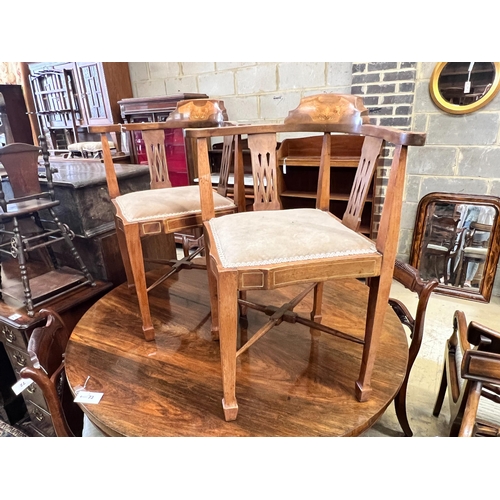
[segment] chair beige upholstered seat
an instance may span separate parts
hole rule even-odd
[[[216,129],[187,129],[187,139],[196,139],[202,210],[208,255],[207,262],[214,334],[220,338],[223,391],[223,412],[226,420],[236,420],[238,409],[236,396],[237,358],[274,327],[285,321],[309,326],[312,332],[325,332],[360,344],[361,365],[359,379],[353,382],[353,394],[361,401],[368,400],[376,351],[388,302],[398,241],[407,145],[423,145],[426,135],[372,125],[361,98],[353,95],[323,94],[303,98],[297,108],[290,112],[284,123],[229,126]],[[281,210],[278,185],[283,174],[277,166],[278,134],[314,133],[322,136],[322,143],[315,208]],[[217,219],[213,202],[207,138],[235,135],[235,195],[244,192],[242,143],[246,135],[252,164],[254,197],[253,212],[237,212]],[[321,323],[321,307],[324,281],[341,278],[369,278],[370,286],[365,338],[356,338]],[[330,174],[332,147],[343,147],[330,139],[333,133],[364,137],[356,176],[342,221],[330,213]],[[361,216],[384,141],[391,142],[395,147],[388,188],[377,239],[373,241],[360,234]],[[294,299],[280,307],[268,306],[247,300],[247,290],[270,290],[287,285],[305,285],[303,291]],[[238,345],[238,311],[243,316],[249,307],[269,315],[269,320],[260,330],[249,335],[246,343]],[[296,313],[294,309],[310,292],[314,294],[312,310],[308,319]]]
[[[124,218],[130,222],[145,222],[157,219],[168,219],[186,215],[201,214],[199,194],[199,188],[196,186],[181,186],[174,188],[165,188],[148,191],[141,191],[133,192],[117,197],[115,200]],[[214,192],[214,204],[216,210],[233,210],[235,206],[233,201]]]
[[[202,227],[202,220],[199,190],[198,186],[186,186],[172,187],[169,177],[168,166],[165,144],[165,129],[192,127],[218,127],[228,119],[223,101],[205,99],[189,101],[178,101],[176,109],[165,122],[151,123],[132,123],[123,125],[101,126],[91,127],[91,132],[100,133],[109,194],[115,211],[115,222],[120,250],[126,273],[129,287],[137,293],[144,337],[148,340],[154,340],[155,334],[149,304],[148,293],[159,284],[181,269],[192,267],[205,267],[204,264],[193,263],[193,259],[203,251],[203,244],[190,254],[186,251],[184,259],[153,259],[157,263],[162,263],[168,266],[166,274],[148,287],[146,281],[145,258],[142,247],[142,240],[152,236],[172,234]],[[140,131],[145,144],[150,174],[151,189],[121,195],[111,155],[107,134],[124,131]],[[216,192],[212,190],[212,200],[217,216],[236,212],[235,202],[225,196],[225,192]],[[228,152],[232,147],[232,141],[228,141]],[[223,158],[232,156],[226,153]]]
[[[343,225],[341,221],[331,214],[318,209],[289,209],[238,213],[208,221],[223,268],[260,266],[290,262],[337,257],[349,257],[355,255],[370,255],[375,259],[380,259],[382,255],[377,252],[374,242],[361,234],[353,231]],[[270,240],[276,243],[269,244]],[[246,240],[246,245],[241,244]]]

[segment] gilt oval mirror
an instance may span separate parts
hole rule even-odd
[[[472,112],[482,107],[492,100],[500,89],[500,63],[494,62],[441,62],[436,65],[430,80],[429,91],[434,103],[443,110],[453,114],[463,114]]]
[[[489,302],[491,295],[500,252],[500,198],[492,196],[467,195],[444,193],[429,193],[419,202],[410,258],[410,264],[418,270],[423,280],[437,279],[441,284],[434,290],[439,293],[479,301]]]

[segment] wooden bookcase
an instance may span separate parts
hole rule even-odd
[[[132,96],[132,89],[127,62],[54,62],[52,63],[29,63],[29,79],[40,130],[47,138],[51,152],[59,154],[68,152],[68,144],[99,140],[87,131],[89,126],[111,124],[120,122],[120,110],[118,101]]]

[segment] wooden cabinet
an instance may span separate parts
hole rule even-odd
[[[189,93],[142,98],[130,98],[119,101],[121,117],[124,123],[135,123],[162,122],[166,120],[171,112],[175,110],[177,103],[182,100],[208,98],[207,94]],[[165,144],[169,176],[173,186],[180,186],[192,184],[195,176],[193,169],[193,162],[189,161],[192,154],[190,146],[185,144],[183,129],[165,129]],[[128,134],[129,152],[132,163],[147,164],[147,158],[140,130]]]
[[[59,154],[68,152],[68,145],[79,142],[98,141],[99,137],[88,133],[88,126],[118,123],[120,119],[119,100],[132,96],[132,90],[127,62],[57,62],[55,63],[29,63],[30,83],[40,128],[47,138],[51,152]]]
[[[316,191],[318,179],[322,136],[310,136],[312,137],[284,139],[278,150],[278,162],[280,170],[278,179],[279,191],[282,203],[284,209],[293,208],[311,208],[315,206],[316,200]],[[331,164],[330,211],[341,219],[346,209],[349,196],[354,180],[361,153],[364,137],[337,135],[331,135]],[[362,216],[361,231],[367,235],[371,234],[373,214],[373,181]]]

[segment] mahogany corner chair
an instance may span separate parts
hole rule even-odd
[[[468,324],[464,312],[456,310],[454,314],[453,321],[453,333],[446,343],[443,369],[440,387],[433,412],[434,417],[438,417],[441,411],[444,400],[447,392],[450,408],[450,415],[449,436],[454,437],[490,436],[495,437],[500,436],[500,332],[473,321]]]
[[[314,330],[337,335],[362,345],[362,357],[359,377],[353,384],[356,398],[360,401],[368,400],[371,389],[371,377],[385,313],[387,308],[398,241],[408,145],[422,146],[425,141],[425,134],[372,125],[361,97],[336,94],[322,94],[303,98],[297,108],[291,112],[282,124],[245,125],[222,127],[218,129],[187,129],[185,137],[196,139],[198,170],[199,175],[213,325],[220,340],[223,392],[222,404],[225,420],[237,419],[238,407],[236,392],[237,358],[268,331],[283,321],[302,323]],[[278,174],[276,147],[278,133],[323,133],[316,203],[316,209],[281,209],[277,190]],[[242,169],[241,136],[246,135],[251,156],[255,200],[252,212],[240,212],[215,219],[207,142],[207,137],[235,135],[235,183],[243,184]],[[340,278],[370,278],[365,338],[348,336],[321,322],[321,306],[324,281]],[[362,135],[364,140],[360,161],[345,214],[341,220],[330,213],[330,171],[331,133]],[[361,214],[384,141],[394,144],[394,153],[387,192],[376,242],[359,233]],[[299,296],[280,308],[257,305],[245,300],[241,294],[249,290],[268,290],[295,284],[307,284]],[[268,323],[238,349],[237,342],[239,305],[243,309],[250,307],[266,312],[270,317]],[[314,293],[313,307],[309,319],[300,316],[292,310],[310,292]]]
[[[153,236],[163,234],[167,235],[202,226],[199,188],[195,185],[172,187],[169,176],[165,146],[164,129],[194,127],[218,127],[227,120],[227,113],[223,101],[207,99],[190,100],[179,101],[176,108],[164,122],[134,123],[122,125],[100,126],[89,127],[91,132],[101,134],[108,192],[114,208],[117,237],[129,288],[134,289],[137,295],[141,318],[143,334],[146,340],[152,341],[155,337],[148,296],[150,291],[182,268],[206,267],[202,264],[196,264],[191,261],[203,251],[203,246],[180,260],[150,259],[156,263],[169,265],[169,271],[148,287],[146,280],[145,258],[140,240]],[[107,133],[122,131],[141,131],[147,153],[151,189],[133,192],[121,195],[108,140]],[[217,216],[236,212],[236,206],[232,200],[212,190],[211,194]]]

